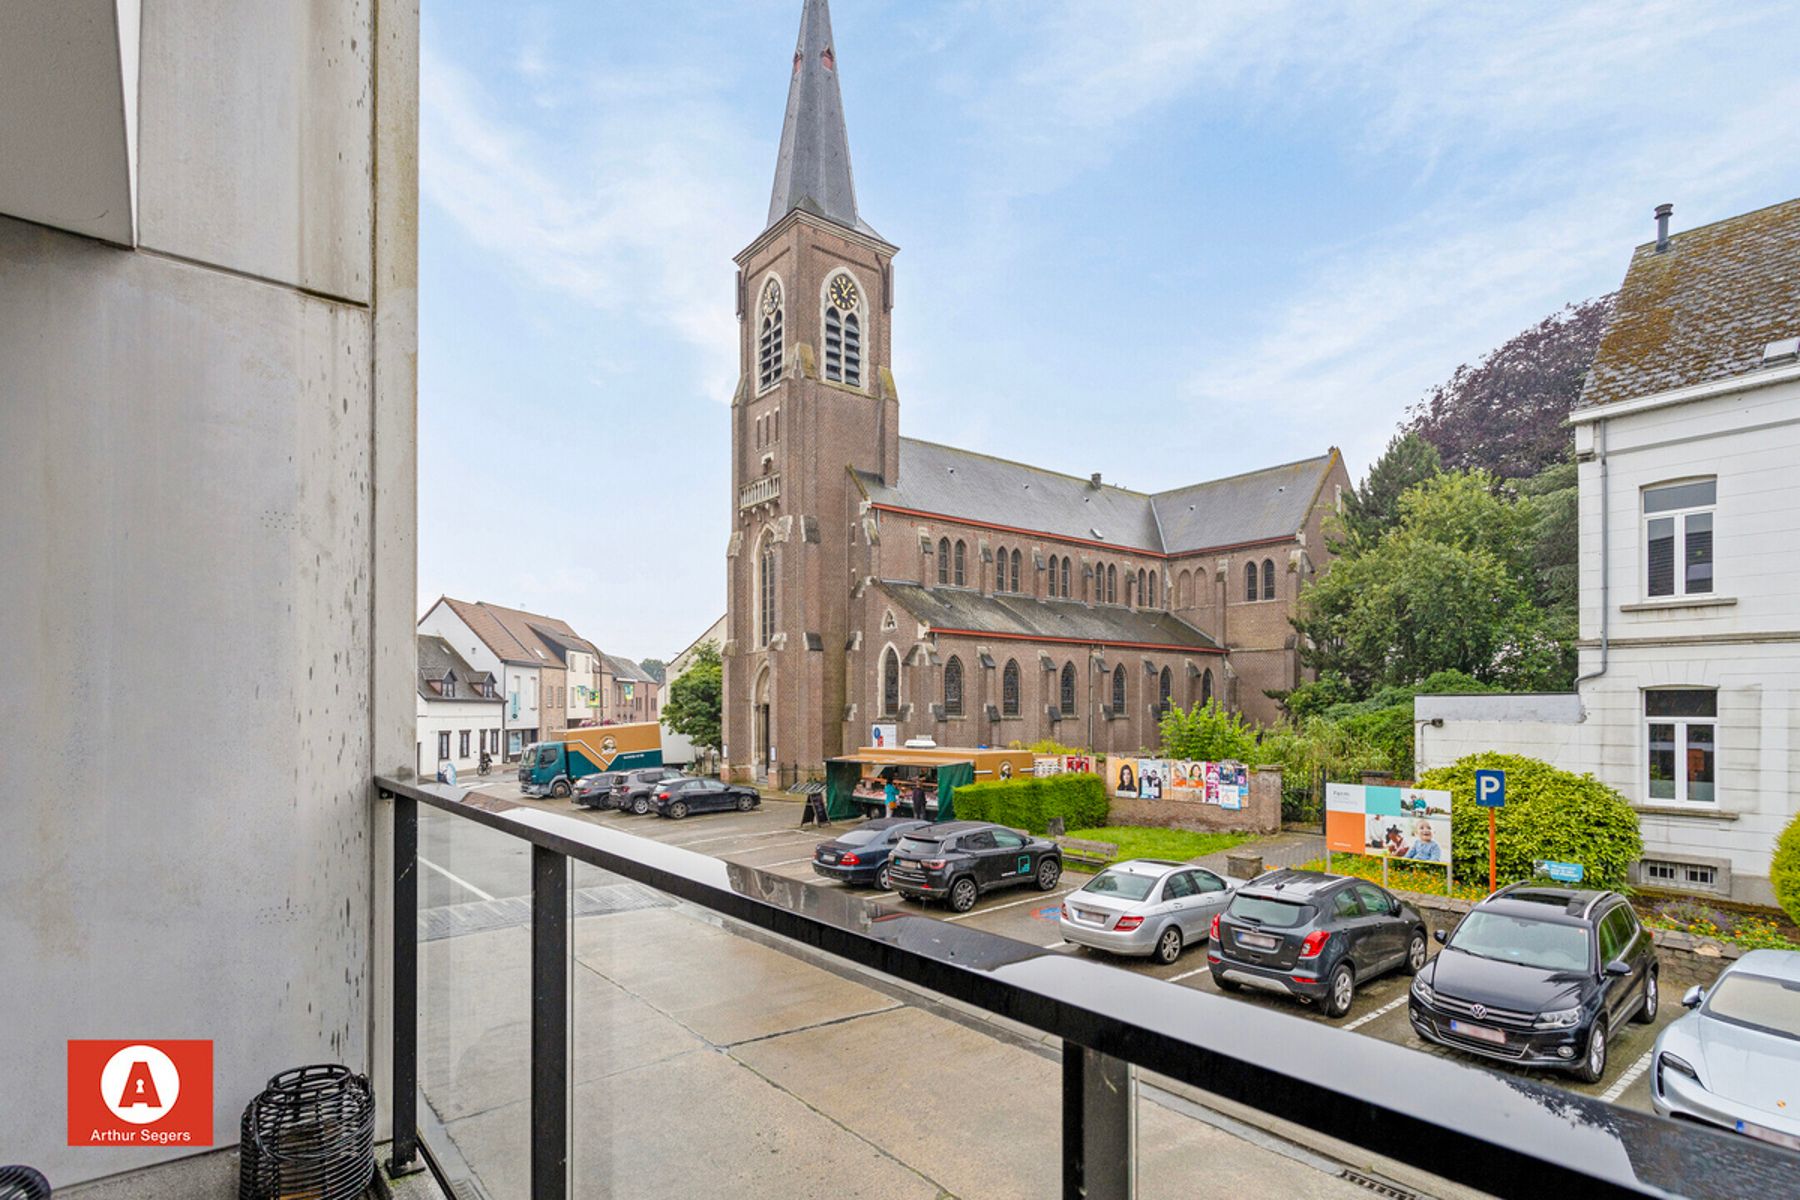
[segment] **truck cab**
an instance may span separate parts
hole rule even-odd
[[[535,797],[569,795],[574,782],[569,771],[568,755],[564,743],[548,742],[528,745],[520,758],[518,781],[524,795]]]

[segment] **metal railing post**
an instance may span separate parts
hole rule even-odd
[[[1136,1142],[1136,1071],[1129,1063],[1065,1040],[1063,1048],[1063,1121],[1062,1140],[1064,1200],[1135,1200]]]
[[[396,1177],[417,1170],[417,1004],[418,921],[417,892],[418,803],[410,797],[392,793],[394,832],[393,876],[392,1085],[392,1138],[388,1172]]]
[[[535,1200],[564,1200],[567,1194],[568,1145],[567,1140],[569,931],[568,926],[568,858],[562,854],[534,844],[532,851],[532,952],[530,1150],[531,1197]]]

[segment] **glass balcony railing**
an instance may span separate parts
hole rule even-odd
[[[1800,1159],[1783,1150],[1627,1110],[1527,1079],[1490,1072],[1011,939],[544,810],[449,787],[376,781],[395,822],[395,1162],[423,1155],[457,1197],[520,1200],[623,1196],[1134,1197],[1157,1200],[1217,1194],[1775,1197],[1792,1193]],[[682,841],[704,844],[704,823]]]

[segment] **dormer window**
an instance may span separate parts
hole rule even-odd
[[[824,375],[827,380],[846,384],[852,387],[862,387],[860,291],[853,279],[847,273],[839,272],[826,286],[824,316]]]
[[[780,379],[784,349],[782,292],[779,281],[771,276],[764,286],[759,305],[758,370],[759,390],[771,387]]]
[[[456,680],[454,674],[446,674],[442,682],[441,689],[442,693],[445,698],[455,698],[457,694],[456,687]]]

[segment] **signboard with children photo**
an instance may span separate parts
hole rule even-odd
[[[1446,791],[1387,786],[1369,786],[1332,783],[1326,787],[1326,840],[1328,852],[1358,854],[1389,859],[1448,866],[1451,859],[1451,794]]]

